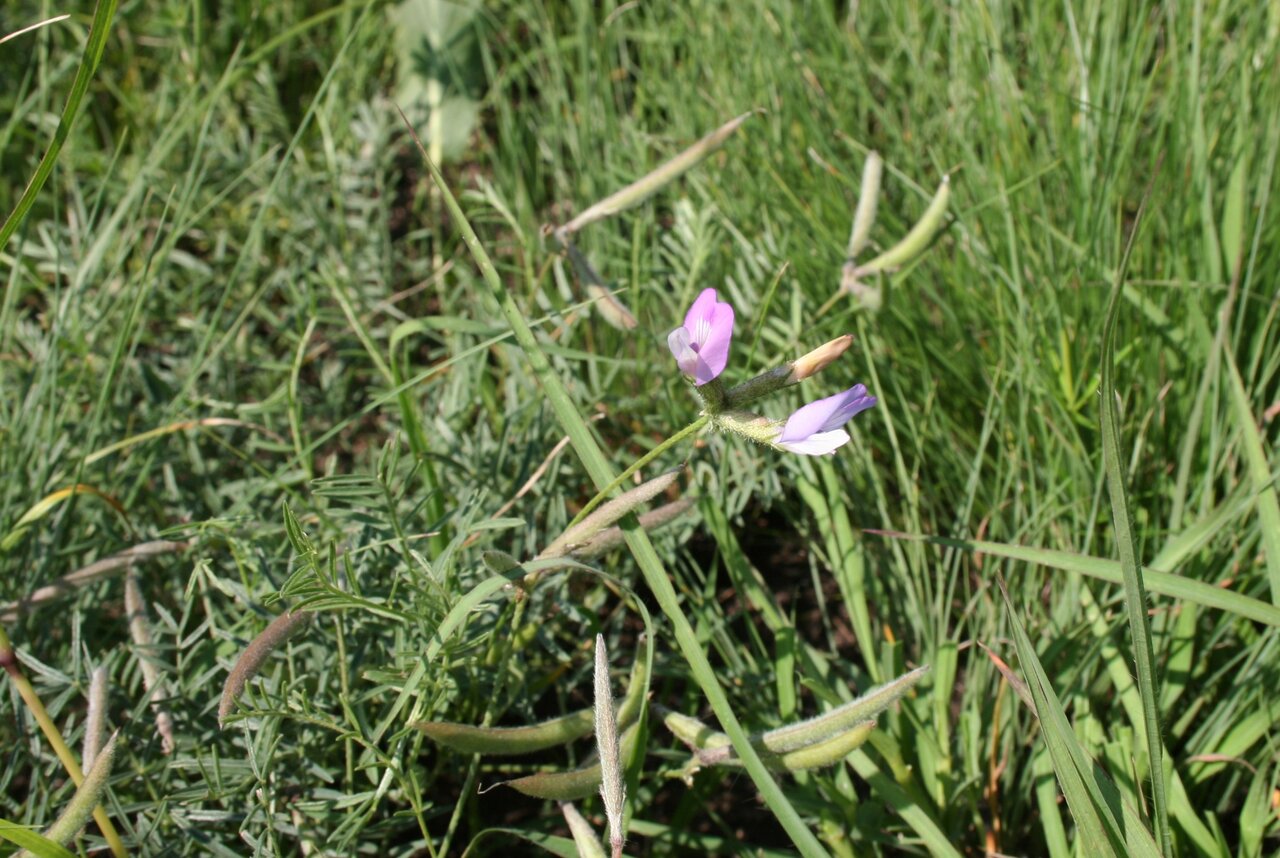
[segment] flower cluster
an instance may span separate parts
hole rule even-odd
[[[802,455],[829,455],[851,439],[842,426],[853,417],[876,404],[877,398],[868,394],[864,385],[858,384],[842,392],[807,404],[796,411],[785,421],[773,421],[739,410],[738,406],[809,377],[840,356],[850,345],[851,337],[845,336],[832,341],[793,362],[762,374],[727,391],[723,390],[718,379],[727,364],[735,317],[732,305],[720,300],[715,289],[709,288],[702,291],[686,315],[683,325],[669,333],[668,345],[681,371],[692,378],[706,406],[706,414],[716,425],[773,447]]]

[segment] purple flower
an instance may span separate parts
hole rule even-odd
[[[876,397],[868,395],[864,385],[858,384],[844,392],[809,403],[792,414],[774,443],[783,449],[803,455],[817,455],[832,454],[838,448],[850,440],[848,433],[840,427],[855,415],[875,405],[877,401]]]
[[[720,375],[726,366],[734,322],[734,311],[730,304],[719,301],[715,288],[709,288],[702,291],[686,315],[683,326],[672,331],[668,338],[668,345],[681,371],[694,378],[696,385],[704,385]]]

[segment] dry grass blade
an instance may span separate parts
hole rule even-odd
[[[7,34],[0,38],[0,44],[4,44],[5,42],[41,28],[45,26],[65,20],[71,17],[68,13],[51,17]]]

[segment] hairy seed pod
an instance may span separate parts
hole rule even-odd
[[[874,719],[855,725],[843,733],[802,748],[778,755],[769,755],[764,758],[766,765],[780,771],[802,771],[836,764],[867,741],[876,725]]]
[[[243,651],[230,672],[224,685],[218,712],[219,726],[223,726],[226,718],[231,712],[237,699],[250,679],[254,677],[272,651],[312,619],[312,612],[303,610],[284,613],[276,617]]]
[[[584,285],[587,296],[595,302],[594,307],[608,324],[620,330],[632,330],[638,326],[638,321],[625,304],[610,291],[600,276],[581,252],[566,237],[564,241],[565,250],[579,279]]]
[[[568,528],[538,555],[539,559],[559,556],[568,553],[575,546],[583,543],[639,506],[665,491],[673,484],[683,469],[682,465],[645,482],[604,503],[579,523]]]
[[[594,693],[594,728],[602,778],[600,792],[604,805],[610,833],[610,841],[615,853],[619,851],[624,840],[623,815],[626,793],[623,777],[623,766],[619,750],[619,731],[614,710],[614,704],[610,686],[607,651],[603,635],[597,633],[595,646]]]
[[[74,590],[133,567],[137,563],[147,558],[182,551],[189,547],[189,543],[159,540],[139,544],[110,556],[89,564],[29,593],[20,600],[0,606],[0,622],[10,622],[16,620],[19,615],[43,603],[50,601]]]
[[[581,560],[591,559],[621,546],[625,540],[624,530],[617,526],[605,529],[569,550],[568,556]],[[661,527],[681,515],[693,506],[693,500],[687,497],[683,497],[678,500],[640,514],[638,520],[641,528],[647,531]]]
[[[564,772],[541,772],[501,783],[531,797],[562,801],[572,801],[584,799],[596,793],[602,782],[602,771],[600,763]],[[623,733],[620,744],[622,758],[630,758],[638,737],[638,725],[633,725]]]
[[[528,754],[571,742],[590,734],[593,726],[593,712],[587,708],[533,725],[515,727],[481,727],[451,722],[433,721],[418,722],[412,725],[436,743],[459,753],[510,756]]]
[[[516,727],[482,727],[451,722],[435,721],[416,722],[413,726],[438,744],[460,753],[502,756],[517,756],[536,752],[584,738],[592,733],[594,722],[593,709],[584,709],[532,725]],[[617,721],[620,729],[624,729],[636,722],[643,706],[647,684],[647,661],[641,652],[634,663],[627,691],[618,708]]]
[[[929,666],[923,666],[872,689],[858,698],[813,718],[766,732],[761,736],[762,746],[772,753],[783,753],[813,744],[848,729],[853,725],[866,721],[885,709],[911,689],[929,670]]]
[[[665,726],[681,741],[691,748],[697,750],[725,747],[730,744],[729,737],[725,734],[715,730],[700,720],[677,712],[666,712],[663,717]]]
[[[751,745],[765,758],[774,759],[774,765],[786,768],[795,761],[787,755],[801,751],[817,751],[819,757],[842,747],[841,741],[853,741],[848,737],[849,731],[864,730],[868,735],[874,724],[872,717],[885,709],[912,688],[929,670],[929,666],[923,666],[889,682],[876,687],[857,699],[813,718],[750,736]],[[695,751],[695,757],[699,765],[737,764],[738,760],[727,735],[714,730],[699,720],[677,713],[667,713],[663,721],[675,736]],[[808,759],[802,755],[796,761]]]
[[[105,666],[100,666],[94,670],[91,677],[82,754],[82,766],[86,769],[92,768],[95,759],[100,752],[105,736],[105,723],[108,693],[107,682],[107,670]]]
[[[85,826],[93,814],[107,785],[119,733],[112,735],[96,758],[93,765],[87,772],[82,782],[60,816],[44,834],[46,838],[64,846],[72,841]]]
[[[161,738],[162,749],[165,754],[172,754],[176,747],[172,717],[159,702],[165,691],[163,676],[152,660],[154,649],[146,603],[137,574],[133,569],[126,572],[124,585],[126,613],[131,636],[137,651],[137,658],[142,671],[144,689],[148,695],[154,712],[157,732]]]
[[[589,207],[566,224],[555,231],[555,237],[563,244],[566,237],[586,226],[638,204],[673,181],[721,147],[724,143],[755,111],[734,118],[640,179]]]

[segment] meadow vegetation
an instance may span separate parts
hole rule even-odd
[[[100,3],[94,8],[6,2],[0,37],[67,10],[73,14],[0,45],[0,593],[0,856],[33,830],[96,854],[339,855],[577,854],[567,810],[498,782],[590,766],[594,641],[607,641],[627,767],[628,854],[1263,856],[1280,848],[1280,510],[1275,486],[1280,405],[1280,221],[1274,196],[1280,137],[1280,5],[1215,2],[936,3],[505,1],[468,13],[443,3]],[[604,484],[700,416],[666,339],[707,286],[737,311],[727,386],[851,333],[853,346],[819,375],[752,406],[770,419],[861,381],[879,401],[847,426],[853,440],[830,457],[803,457],[716,431],[691,432],[645,464],[644,479],[679,470],[640,511],[678,504],[646,537],[628,515],[590,552],[549,550]],[[695,718],[735,743],[822,714],[904,674],[871,729],[818,768],[780,763],[767,747],[747,769],[725,766],[726,745],[698,766],[663,716]],[[947,215],[922,253],[841,293],[851,223],[871,151],[885,164],[869,257],[906,235],[949,175]],[[574,232],[573,245],[600,280],[566,255],[553,230],[739,115],[751,114],[712,154],[641,203]],[[77,793],[66,763],[103,731],[121,731],[87,776],[114,833],[49,831]],[[534,726],[565,715],[563,740],[502,757],[464,728]],[[574,807],[601,838],[605,811],[591,783]],[[397,109],[399,104],[443,171],[438,185]],[[256,638],[249,665],[222,697],[232,667]]]

